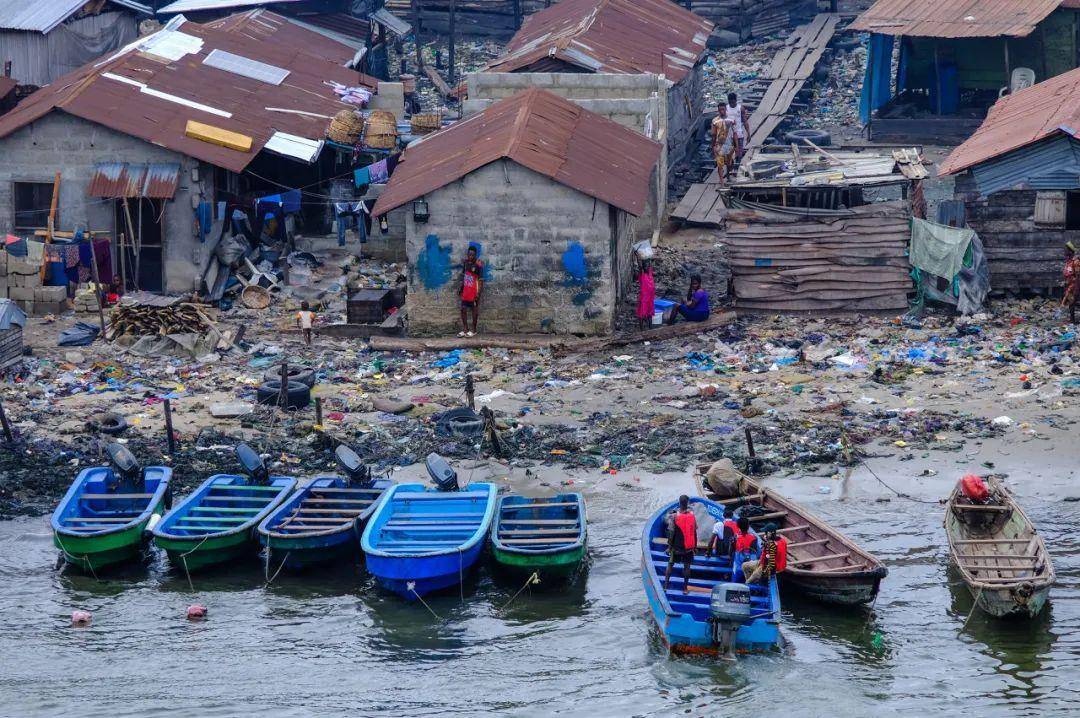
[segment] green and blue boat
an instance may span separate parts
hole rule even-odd
[[[118,443],[107,446],[111,466],[90,467],[81,471],[53,513],[51,520],[54,542],[67,565],[92,573],[140,557],[146,545],[147,531],[160,518],[171,502],[169,487],[172,471],[169,467],[156,466],[141,468],[132,454]]]
[[[165,551],[173,564],[190,571],[226,563],[248,555],[254,555],[258,546],[256,526],[286,499],[296,486],[296,479],[282,476],[270,476],[259,456],[248,446],[241,444],[235,451],[246,472],[244,476],[223,474],[212,476],[161,519],[153,529],[154,543]]]
[[[579,569],[585,556],[587,540],[587,519],[584,499],[580,493],[565,493],[552,497],[534,498],[517,495],[506,495],[499,499],[491,533],[493,557],[500,567],[515,573],[528,574],[537,573],[541,579],[564,579],[573,577]]]

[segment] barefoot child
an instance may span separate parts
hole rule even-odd
[[[296,315],[296,324],[302,331],[304,343],[309,346],[312,344],[312,329],[314,321],[315,313],[310,310],[307,300],[301,303],[301,308]]]

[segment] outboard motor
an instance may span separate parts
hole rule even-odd
[[[346,445],[340,444],[335,451],[336,462],[350,484],[356,484],[364,486],[370,486],[372,477],[370,469],[356,452]]]
[[[712,626],[714,640],[719,646],[720,654],[724,659],[731,660],[735,658],[734,650],[735,636],[738,628],[749,620],[752,613],[750,586],[739,583],[718,583],[712,588],[709,620]]]
[[[259,454],[245,443],[241,443],[235,449],[235,453],[241,465],[243,471],[250,479],[253,484],[265,484],[269,483],[269,472]]]
[[[145,488],[142,472],[142,468],[133,454],[125,447],[118,443],[111,443],[106,446],[106,449],[117,485],[122,484],[128,486]]]
[[[459,491],[459,486],[457,478],[457,474],[450,465],[444,458],[433,452],[428,455],[426,459],[426,467],[429,475],[440,491],[448,492]]]

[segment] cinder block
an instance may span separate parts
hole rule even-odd
[[[50,314],[60,314],[67,310],[66,301],[52,302],[34,301],[28,313],[34,316],[44,316]]]
[[[40,272],[40,265],[29,261],[24,258],[9,256],[7,258],[7,268],[9,273],[24,275],[32,275]]]
[[[46,286],[44,287],[38,287],[34,289],[34,300],[41,302],[61,302],[67,300],[67,288],[62,286]]]
[[[35,289],[19,286],[9,287],[8,294],[10,299],[21,301],[33,302],[35,295]]]

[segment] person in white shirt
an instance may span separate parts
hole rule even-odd
[[[736,92],[729,92],[727,98],[727,117],[734,119],[735,140],[736,138],[735,157],[736,163],[740,162],[745,153],[746,143],[751,133],[748,110],[739,101]]]

